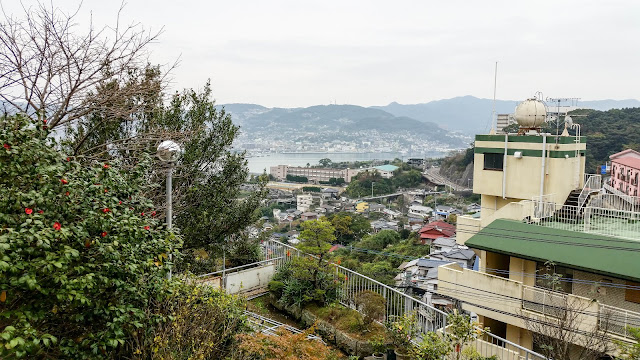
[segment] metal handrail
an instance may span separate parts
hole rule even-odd
[[[578,202],[579,208],[583,207],[587,199],[591,193],[595,191],[599,191],[602,187],[602,179],[601,175],[589,174],[590,175],[585,175],[586,179],[585,183],[581,192],[578,198]]]
[[[413,311],[417,309],[419,317],[419,327],[421,332],[430,331],[441,331],[447,328],[447,313],[397,290],[383,283],[352,270],[337,264],[331,263],[335,268],[337,273],[342,272],[348,275],[342,289],[347,289],[351,286],[358,286],[357,290],[351,291],[347,290],[343,292],[343,296],[347,295],[341,302],[344,306],[353,307],[348,294],[354,294],[366,290],[379,291],[385,299],[387,303],[385,310],[386,317],[397,316],[407,311]],[[516,351],[525,355],[518,355],[517,359],[546,359],[544,356],[493,334],[482,331],[485,335],[489,336],[492,340],[491,344],[503,348],[502,344],[511,346]],[[303,253],[294,247],[275,240],[268,241],[286,248],[290,251],[295,251],[299,254],[306,256],[316,256]],[[483,331],[478,326],[476,330]],[[440,319],[433,318],[434,316]]]

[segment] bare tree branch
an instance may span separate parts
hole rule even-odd
[[[129,86],[116,87],[113,92],[99,92],[97,87],[108,83],[127,84],[133,70],[144,68],[147,63],[148,45],[157,40],[162,31],[148,32],[138,22],[124,26],[121,22],[122,4],[116,17],[115,26],[96,29],[92,21],[87,29],[78,29],[76,22],[80,7],[75,12],[68,14],[54,7],[48,7],[41,3],[34,7],[24,8],[23,18],[16,18],[3,12],[4,18],[0,23],[0,98],[10,111],[23,113],[33,118],[48,119],[48,126],[52,129],[75,121],[97,110],[103,111],[106,121],[135,113],[141,105],[116,100],[149,90],[142,88],[150,84],[129,82]]]

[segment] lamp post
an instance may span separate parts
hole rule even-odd
[[[178,157],[181,150],[180,146],[176,143],[170,140],[166,140],[159,144],[157,148],[157,155],[160,160],[167,165],[166,192],[166,202],[167,206],[166,215],[166,221],[167,229],[171,231],[172,225],[172,173],[174,164]],[[172,273],[171,267],[169,268],[168,279],[171,279]],[[172,260],[172,255],[170,252],[169,256],[169,260]]]
[[[374,186],[375,182],[372,182],[371,185],[371,196],[373,199],[374,195]]]

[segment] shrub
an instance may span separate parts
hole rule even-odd
[[[283,290],[285,286],[284,282],[278,281],[273,280],[268,283],[268,289],[275,297],[280,298],[282,295]]]
[[[240,342],[238,351],[233,358],[239,360],[264,360],[268,359],[289,360],[297,360],[301,359],[310,360],[329,360],[338,359],[337,354],[332,351],[329,347],[320,341],[308,339],[306,337],[314,331],[313,327],[299,334],[290,333],[283,329],[278,330],[277,336],[272,336],[261,333],[253,335],[239,335]]]
[[[299,257],[292,260],[289,268],[279,270],[279,276],[273,278],[277,280],[283,279],[284,287],[279,301],[285,305],[290,305],[303,306],[308,303],[315,302],[321,305],[329,304],[337,300],[340,279],[335,273],[324,267],[324,263],[319,266],[317,260],[313,258]]]
[[[419,343],[410,349],[411,358],[418,360],[438,360],[442,359],[452,351],[450,343],[434,332],[427,332]]]
[[[407,351],[412,347],[412,340],[416,338],[417,334],[417,318],[415,313],[405,313],[404,315],[399,317],[394,321],[387,324],[387,332],[397,352],[405,353]]]
[[[368,342],[371,347],[374,354],[384,354],[386,351],[387,347],[384,336],[376,336],[371,338]]]
[[[373,291],[367,290],[357,294],[355,299],[356,305],[363,316],[363,325],[368,329],[374,321],[382,319],[385,314],[386,301],[381,295]]]
[[[306,186],[302,188],[303,193],[304,192],[321,192],[322,189],[320,187],[310,186]]]
[[[243,312],[245,307],[242,298],[227,294],[220,290],[207,287],[183,283],[174,285],[171,290],[171,294],[153,303],[149,311],[162,318],[156,325],[146,331],[141,330],[131,343],[131,347],[135,358],[142,359],[165,359],[169,360],[188,359],[223,359],[230,355],[237,345],[236,337],[239,332],[248,331]]]
[[[162,219],[156,218],[152,203],[142,195],[151,191],[143,175],[151,159],[144,160],[137,168],[124,170],[113,164],[83,165],[57,152],[52,139],[42,124],[20,116],[0,118],[0,195],[0,338],[0,357],[89,358],[116,357],[124,351],[123,344],[152,320],[145,311],[152,299],[166,291],[165,279],[169,263],[169,254],[179,255],[175,249],[181,246],[181,240],[164,228]]]

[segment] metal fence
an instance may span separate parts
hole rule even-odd
[[[579,207],[583,207],[590,194],[594,192],[600,191],[602,187],[602,179],[601,175],[589,174],[585,174],[585,180],[583,188],[580,194],[578,199],[578,203]]]
[[[590,204],[595,207],[600,207],[611,208],[628,211],[638,211],[640,208],[640,198],[625,194],[604,183],[603,188],[610,193],[602,194],[595,196],[591,199]]]
[[[537,219],[533,224],[564,230],[582,232],[635,240],[640,240],[640,212],[623,210],[605,207],[597,207],[592,205],[603,205],[607,200],[605,195],[602,201],[603,195],[596,195],[587,207],[581,208],[579,206],[565,205],[560,205],[555,203],[533,202],[532,212],[529,217]],[[523,220],[528,217],[526,215]]]
[[[598,325],[601,330],[610,332],[624,337],[631,338],[631,334],[629,332],[629,327],[640,327],[640,313],[610,306],[604,305],[600,305],[599,314],[599,320]]]
[[[252,312],[248,311],[244,311],[244,314],[247,318],[249,325],[256,331],[258,331],[268,335],[278,335],[278,331],[281,329],[294,334],[299,334],[303,333],[303,331],[294,327],[274,320]],[[315,335],[309,334],[306,338],[310,340],[315,340],[323,342],[321,338]]]
[[[447,331],[447,318],[448,314],[423,302],[382,283],[349,269],[333,263],[336,275],[344,279],[339,296],[339,302],[345,306],[358,310],[356,304],[356,297],[363,291],[372,291],[381,295],[386,301],[384,318],[380,321],[392,320],[407,313],[414,312],[417,317],[417,325],[420,335],[429,332],[437,332],[442,333]],[[503,360],[544,360],[545,357],[534,352],[493,334],[480,332],[484,334],[473,341],[472,345],[482,356],[489,357],[494,355]],[[263,247],[267,260],[271,257],[276,261],[276,269],[297,256],[310,256],[291,246],[274,240],[268,240],[263,243]],[[453,353],[451,359],[456,358]]]
[[[567,295],[562,293],[556,292],[546,289],[523,285],[522,289],[523,289],[522,305],[523,309],[541,313],[548,316],[559,318],[563,317],[565,312],[567,309]]]

